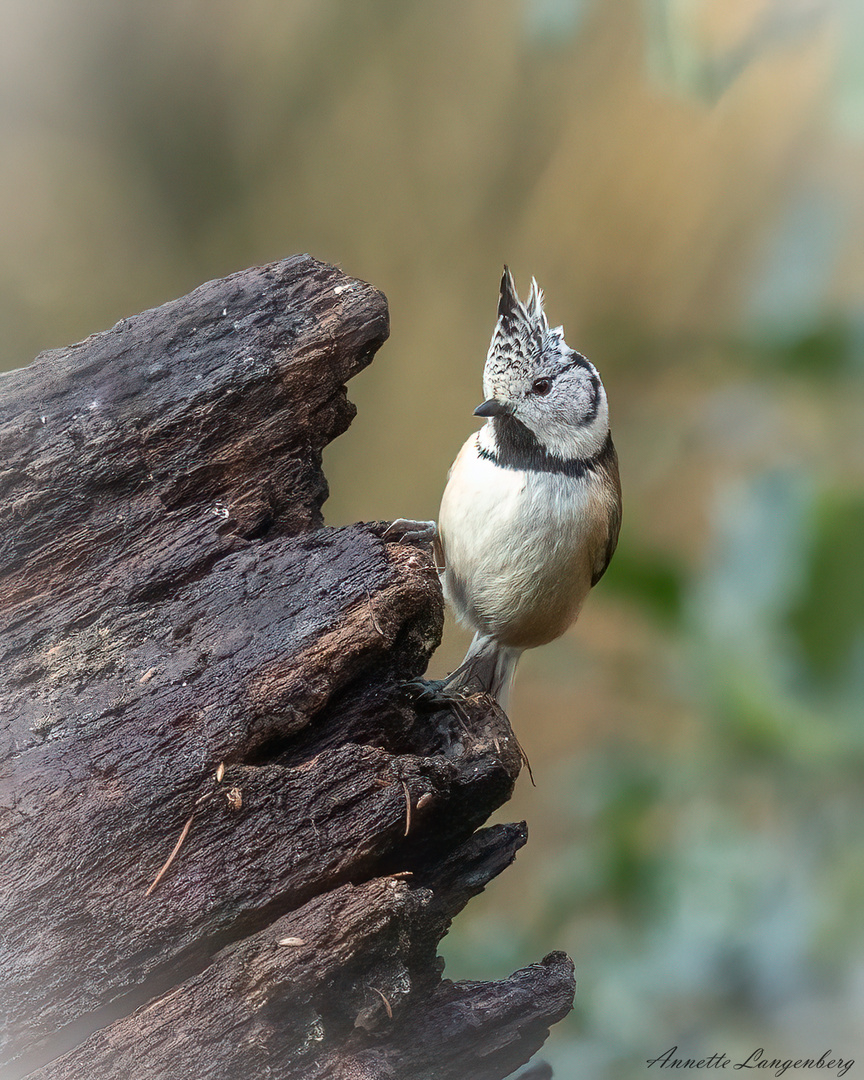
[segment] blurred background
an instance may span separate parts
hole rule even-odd
[[[534,274],[546,290],[549,319],[600,367],[610,399],[626,503],[619,552],[571,633],[521,662],[510,715],[535,769],[499,817],[528,820],[532,839],[515,864],[462,914],[443,947],[451,977],[498,978],[558,947],[575,957],[579,980],[576,1010],[543,1050],[561,1078],[642,1078],[646,1062],[675,1045],[694,1057],[721,1051],[738,1061],[760,1045],[770,1056],[864,1055],[864,147],[864,4],[851,0],[373,0],[150,0],[5,0],[0,9],[0,367],[18,367],[44,348],[68,343],[233,270],[305,250],[379,286],[391,301],[392,339],[351,387],[358,420],[327,453],[328,521],[435,516],[448,466],[475,421],[502,262],[510,264],[523,294]],[[461,659],[467,636],[451,626],[431,673],[442,674]]]

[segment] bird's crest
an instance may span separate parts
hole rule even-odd
[[[527,302],[522,303],[517,293],[514,280],[509,268],[505,265],[501,280],[498,307],[498,319],[488,352],[486,370],[487,377],[507,369],[511,372],[520,367],[536,366],[545,352],[552,351],[559,352],[566,347],[563,336],[563,327],[550,328],[544,310],[544,294],[533,277]]]

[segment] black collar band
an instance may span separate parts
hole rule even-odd
[[[526,426],[512,416],[494,418],[492,422],[495,438],[496,450],[490,450],[478,444],[478,451],[481,457],[501,467],[524,471],[555,473],[575,478],[579,478],[596,469],[614,452],[610,432],[599,452],[588,458],[565,458],[548,452]]]

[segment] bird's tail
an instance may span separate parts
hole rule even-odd
[[[470,692],[484,692],[493,696],[505,712],[516,668],[522,650],[502,646],[491,637],[478,632],[474,637],[463,662],[444,681],[445,687]]]

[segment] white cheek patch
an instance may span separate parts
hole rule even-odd
[[[592,457],[602,449],[609,431],[608,414],[608,407],[605,394],[601,386],[598,393],[596,413],[591,419],[584,423],[573,422],[573,409],[569,416],[551,415],[543,419],[535,425],[535,433],[549,453],[562,457],[566,460]]]

